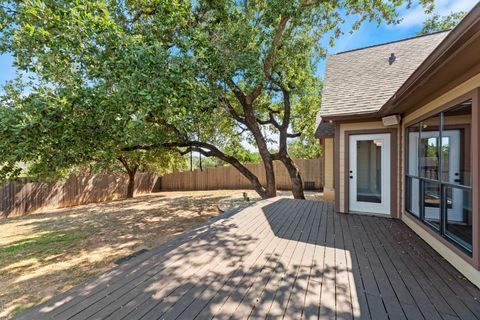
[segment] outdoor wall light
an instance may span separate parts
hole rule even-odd
[[[401,117],[400,115],[390,115],[392,116],[387,116],[382,118],[383,125],[386,126],[398,125],[400,123]]]

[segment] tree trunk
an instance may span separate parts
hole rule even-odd
[[[270,152],[267,149],[266,153],[265,151],[259,151],[260,154],[262,158],[266,176],[266,187],[265,185],[266,193],[266,198],[269,198],[276,197],[276,181],[275,177],[273,161],[271,158]]]
[[[294,198],[297,199],[305,199],[303,184],[303,182],[299,171],[297,167],[291,158],[287,155],[280,158],[280,160],[285,166],[289,174],[291,180],[292,186],[292,193]]]
[[[260,155],[262,159],[265,171],[266,177],[266,183],[265,187],[266,191],[266,198],[276,197],[276,183],[273,162],[272,156],[268,148],[267,144],[255,117],[254,117],[251,105],[244,104],[244,110],[246,123],[256,142],[257,147]]]
[[[266,182],[267,196],[268,198],[275,197],[276,197],[277,193],[276,182],[274,171],[273,162],[271,160],[265,163],[264,164],[266,175]]]
[[[127,191],[126,198],[133,198],[134,194],[135,180],[135,176],[138,169],[138,165],[133,165],[129,163],[128,159],[122,156],[120,156],[116,158],[121,162],[124,167],[125,171],[127,174],[129,179],[127,187]]]
[[[209,146],[210,148],[209,153],[207,153],[201,149],[196,150],[198,151],[206,156],[214,156],[228,163],[237,169],[244,177],[248,179],[251,184],[253,188],[260,196],[263,199],[271,198],[276,196],[276,190],[274,187],[274,196],[271,192],[272,189],[268,189],[268,184],[265,188],[261,183],[257,176],[253,174],[250,170],[242,164],[235,158],[231,156],[227,155],[223,153],[218,149],[213,146]]]
[[[228,82],[231,89],[235,95],[243,110],[243,116],[240,116],[230,103],[227,98],[223,99],[228,110],[232,117],[238,122],[246,126],[253,136],[255,140],[257,148],[262,159],[265,171],[266,178],[265,193],[266,198],[276,197],[276,186],[273,162],[273,158],[268,148],[266,140],[262,133],[253,109],[253,104],[255,100],[261,93],[265,84],[262,82],[250,95],[246,96],[244,94],[232,80],[226,81]],[[271,61],[267,61],[268,66],[265,66],[264,70],[269,70]],[[272,51],[267,60],[271,60],[273,56],[273,51]]]
[[[299,171],[297,167],[293,161],[290,157],[288,153],[287,143],[288,133],[288,129],[290,125],[290,115],[291,111],[290,98],[290,91],[284,88],[282,88],[284,108],[284,115],[281,125],[276,122],[274,124],[279,131],[279,151],[275,158],[276,160],[280,160],[286,168],[289,174],[291,180],[292,188],[292,193],[295,199],[305,199],[304,191],[303,186],[303,182]],[[269,117],[273,118],[272,113]]]
[[[229,163],[233,166],[244,176],[248,179],[251,184],[253,188],[260,196],[263,199],[271,198],[272,197],[268,192],[265,187],[261,184],[258,178],[250,172],[245,171],[243,166],[238,168],[235,164],[231,163]]]
[[[136,172],[132,171],[128,173],[129,179],[127,189],[127,196],[126,194],[127,199],[133,198],[134,194],[135,182],[135,173]]]

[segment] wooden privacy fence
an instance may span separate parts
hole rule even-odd
[[[36,183],[25,180],[17,182],[10,182],[0,187],[0,217],[25,215],[25,214],[78,205],[83,204],[110,201],[118,199],[125,198],[127,189],[128,181],[127,175],[87,175],[83,176],[73,176],[64,181],[53,183]],[[159,179],[156,174],[148,173],[140,173],[136,175],[135,188],[135,194],[141,194],[150,193],[155,191],[159,191]]]
[[[161,179],[161,191],[168,191],[199,190],[224,189],[250,189],[252,184],[237,170],[231,166],[222,166],[224,167],[204,168],[202,172],[198,169],[192,171],[180,172],[176,172],[164,175]],[[323,168],[323,158],[308,160],[294,160],[301,173],[306,189],[319,189],[323,188],[324,177]],[[291,182],[287,171],[282,163],[275,161],[274,166],[277,188],[287,190],[291,188]],[[265,183],[265,176],[263,164],[247,164],[246,167],[254,173],[260,179],[261,183]]]

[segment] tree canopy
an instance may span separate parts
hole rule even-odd
[[[454,28],[465,16],[467,13],[463,11],[458,12],[453,12],[445,16],[441,16],[437,14],[434,14],[424,21],[421,30],[416,35],[423,35],[450,29]]]
[[[35,91],[25,95],[18,91],[19,86],[10,85],[5,88],[7,93],[0,102],[0,149],[4,150],[0,156],[0,161],[3,165],[1,178],[6,179],[24,175],[36,180],[53,181],[67,177],[70,173],[114,173],[123,172],[128,174],[130,179],[127,197],[133,196],[135,174],[139,171],[148,171],[162,174],[169,171],[186,167],[186,160],[177,153],[164,149],[124,151],[121,149],[125,144],[142,142],[149,136],[148,127],[143,127],[142,122],[105,115],[101,109],[89,104],[94,100],[91,89],[78,94],[76,98],[82,101],[82,108],[72,107],[71,91],[65,96],[62,90],[53,90],[42,85],[35,87]]]
[[[61,165],[96,156],[100,153],[164,150],[176,150],[182,154],[192,151],[217,158],[232,165],[250,180],[254,189],[264,198],[276,195],[273,161],[281,161],[290,173],[295,198],[304,198],[301,177],[289,154],[288,140],[295,137],[302,143],[312,143],[313,127],[321,91],[321,82],[316,75],[316,62],[324,56],[323,39],[327,37],[331,42],[343,32],[342,27],[346,16],[355,17],[354,30],[364,21],[398,23],[397,8],[412,1],[282,0],[254,1],[220,0],[105,0],[101,1],[81,0],[74,1],[60,0],[26,1],[3,0],[0,9],[0,52],[12,52],[17,69],[34,75],[29,94],[23,95],[12,89],[2,112],[22,125],[3,130],[4,136],[14,132],[30,136],[19,144],[12,139],[3,143],[11,155],[2,160],[4,172],[15,173],[15,160],[23,158],[42,163],[53,154],[58,155]],[[257,147],[268,180],[265,185],[241,163],[247,141]],[[420,0],[430,11],[432,0]],[[295,151],[295,142],[289,148]]]

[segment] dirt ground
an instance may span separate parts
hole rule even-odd
[[[171,192],[157,193],[109,203],[91,204],[70,208],[53,210],[47,213],[35,214],[23,217],[0,220],[0,319],[7,319],[27,308],[38,304],[115,266],[115,261],[138,250],[157,246],[185,231],[219,214],[218,203],[227,199],[240,199],[244,190],[213,190],[211,191]],[[322,196],[318,193],[308,193],[307,198],[316,199]],[[250,198],[257,201],[258,196],[252,191],[247,191]],[[285,191],[278,195],[289,195]]]

